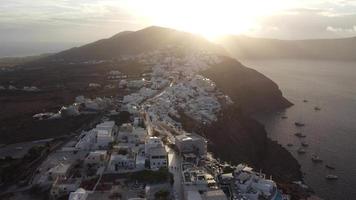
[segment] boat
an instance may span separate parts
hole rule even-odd
[[[300,148],[297,150],[298,154],[305,154],[307,152],[302,148]]]
[[[300,122],[295,122],[295,126],[301,127],[306,125],[305,124]]]
[[[320,111],[322,109],[320,107],[316,106],[314,108],[315,111]]]
[[[289,117],[285,116],[282,116],[281,119],[287,119]]]
[[[314,163],[319,163],[324,161],[318,156],[314,154],[313,156],[312,154],[312,158],[311,158]]]
[[[298,132],[294,134],[296,136],[300,138],[303,138],[307,136],[301,133],[302,132]]]
[[[331,170],[335,170],[335,167],[334,167],[330,165],[326,164],[325,167]]]
[[[304,103],[308,102],[308,100],[304,99],[303,101]]]
[[[331,174],[329,174],[324,177],[328,180],[337,180],[338,178],[338,176]]]
[[[292,147],[294,145],[292,143],[288,143],[287,145],[288,147]]]
[[[310,145],[305,142],[301,142],[301,145],[304,147],[308,147]]]

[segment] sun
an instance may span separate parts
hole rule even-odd
[[[268,1],[262,0],[181,0],[154,0],[150,1],[130,0],[128,4],[131,12],[132,12],[141,17],[148,24],[169,27],[202,35],[209,39],[213,39],[221,35],[232,34],[239,34],[251,32],[258,27],[258,20],[265,15],[270,15],[274,13],[287,8],[288,4],[288,0],[272,0]]]

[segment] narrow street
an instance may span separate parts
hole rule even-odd
[[[169,171],[173,174],[174,178],[174,182],[173,189],[175,197],[175,199],[183,199],[184,194],[183,196],[182,179],[181,162],[181,157],[172,149],[168,147],[166,147],[168,154],[168,165]]]

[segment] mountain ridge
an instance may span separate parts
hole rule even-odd
[[[137,54],[157,49],[167,44],[176,45],[189,45],[193,47],[196,46],[203,46],[208,49],[222,54],[227,54],[224,48],[209,42],[205,39],[196,35],[187,32],[179,31],[173,29],[155,26],[151,26],[137,31],[127,31],[121,32],[109,38],[99,40],[79,47],[75,47],[58,53],[46,59],[82,60],[91,59],[111,59],[119,57],[121,55]]]
[[[341,38],[331,39],[332,38],[324,39],[316,39],[294,40],[285,40],[266,38],[260,38],[245,36],[228,35],[217,41],[217,43],[225,47],[235,58],[242,59],[316,59],[331,60],[356,61],[356,37]]]

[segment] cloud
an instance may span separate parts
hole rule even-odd
[[[23,41],[47,41],[88,42],[107,37],[124,30],[136,30],[151,25],[146,21],[131,10],[132,6],[139,6],[143,7],[141,11],[148,11],[146,5],[152,5],[144,0],[137,0],[133,4],[131,0],[17,0],[0,0],[0,42]],[[287,39],[326,38],[352,36],[356,34],[354,30],[356,19],[356,0],[284,0],[297,2],[292,9],[281,11],[277,13],[267,15],[257,19],[256,24],[247,34],[255,36]],[[234,21],[239,20],[243,22],[250,19],[240,18],[227,20]],[[226,22],[218,17],[214,19]],[[168,9],[164,13],[170,14]],[[229,23],[225,23],[229,26],[234,26]],[[170,6],[172,2],[168,2],[167,5]],[[184,16],[184,10],[182,10],[182,16]],[[191,13],[196,14],[194,9]],[[230,11],[237,11],[232,8]],[[208,22],[208,26],[212,23]]]
[[[248,34],[259,37],[267,37],[285,39],[296,39],[319,38],[351,37],[356,35],[354,30],[356,19],[356,12],[351,14],[347,13],[343,13],[330,8],[326,9],[318,8],[297,8],[288,10],[269,16],[259,19],[259,25],[260,29],[254,31]],[[279,29],[271,29],[271,27],[276,27]]]
[[[125,0],[38,0],[34,1],[24,0],[1,0],[0,11],[0,43],[12,41],[18,42],[23,40],[30,41],[74,41],[89,42],[106,37],[110,36],[124,30],[134,30],[142,27],[142,22],[138,21],[125,7]]]
[[[331,32],[342,33],[344,32],[349,33],[354,33],[352,34],[356,33],[356,25],[350,28],[344,28],[329,26],[327,26],[326,30]]]

